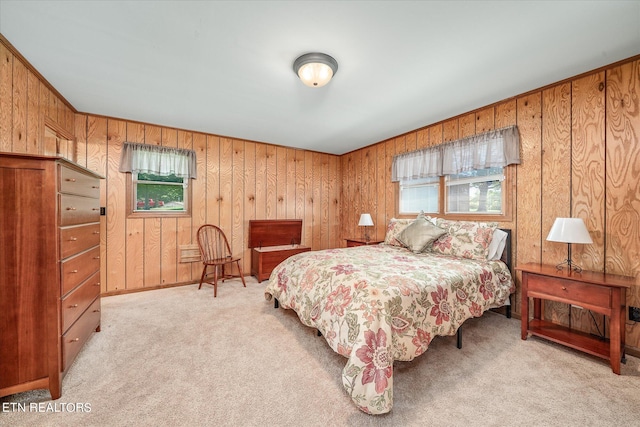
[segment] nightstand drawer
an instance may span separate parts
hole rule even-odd
[[[529,293],[533,293],[546,295],[565,303],[574,303],[577,305],[588,305],[606,308],[611,308],[611,296],[612,292],[610,288],[602,286],[593,285],[564,279],[528,274],[528,289]]]

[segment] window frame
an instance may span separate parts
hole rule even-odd
[[[190,178],[184,178],[187,187],[184,189],[185,207],[184,211],[178,211],[168,210],[164,211],[160,210],[138,211],[134,209],[137,206],[136,193],[133,188],[134,184],[134,173],[127,173],[127,178],[126,182],[127,218],[180,218],[191,217],[192,209],[192,187]]]
[[[502,197],[503,211],[501,214],[463,213],[448,213],[447,210],[446,184],[444,175],[440,177],[439,188],[438,212],[425,213],[425,214],[440,217],[445,219],[471,221],[494,222],[508,222],[512,221],[513,215],[513,207],[515,199],[516,164],[505,166],[503,170],[504,174]],[[412,218],[420,212],[400,212],[400,182],[394,182],[394,187],[396,194],[396,210],[398,218]]]

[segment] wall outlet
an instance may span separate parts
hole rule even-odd
[[[640,322],[640,308],[638,307],[629,306],[629,320],[636,322]]]

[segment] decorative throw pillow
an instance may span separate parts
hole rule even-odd
[[[441,236],[446,233],[446,231],[436,226],[423,216],[414,221],[400,232],[396,239],[406,247],[415,253],[419,253],[423,251],[437,239]]]
[[[488,256],[489,248],[494,232],[498,224],[494,222],[490,223],[463,221],[454,221],[437,218],[436,225],[448,233],[435,240],[430,251],[437,253],[465,258],[481,260],[486,260]]]
[[[384,242],[384,244],[403,247],[404,245],[398,241],[396,237],[411,223],[415,220],[413,219],[400,219],[392,218],[388,224]]]

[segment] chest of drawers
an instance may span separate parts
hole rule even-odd
[[[41,388],[48,388],[53,399],[61,397],[61,380],[78,353],[94,331],[100,331],[100,176],[75,164],[58,157],[38,156],[0,153],[0,231],[0,271],[0,326],[0,396]]]

